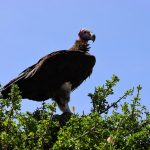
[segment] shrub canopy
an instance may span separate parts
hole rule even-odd
[[[71,150],[82,150],[86,149],[97,150],[125,150],[129,149],[136,150],[146,150],[150,149],[150,114],[145,106],[141,105],[140,100],[140,92],[142,89],[140,85],[135,88],[130,89],[126,91],[123,95],[113,102],[111,103],[108,102],[108,97],[114,94],[113,88],[120,79],[116,76],[114,74],[111,80],[106,80],[106,83],[104,85],[96,87],[94,93],[90,93],[88,95],[91,99],[91,110],[90,114],[85,114],[79,115],[75,113],[71,114],[65,113],[67,114],[57,115],[56,112],[56,103],[50,104],[43,102],[41,107],[36,109],[33,113],[28,112],[24,113],[21,112],[21,98],[19,90],[17,85],[13,85],[10,95],[10,99],[4,99],[0,98],[0,149],[5,150],[29,149],[36,150],[45,150],[49,149],[56,150],[64,149]],[[131,98],[130,102],[126,102],[128,98]]]

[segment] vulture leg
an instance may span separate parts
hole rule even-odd
[[[64,103],[61,103],[57,102],[58,105],[60,109],[63,113],[68,112],[68,113],[72,113],[70,109],[67,101],[64,101]]]
[[[1,94],[1,90],[0,92],[0,99],[4,96]]]
[[[72,113],[71,112],[71,111],[69,107],[68,103],[70,99],[70,96],[72,84],[69,82],[64,82],[66,83],[62,84],[60,88],[57,92],[56,94],[55,92],[55,96],[54,99],[57,103],[60,109],[63,113],[66,112]]]

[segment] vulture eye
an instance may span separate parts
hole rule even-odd
[[[86,31],[82,32],[85,34],[88,32]]]

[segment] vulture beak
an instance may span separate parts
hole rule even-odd
[[[95,34],[91,33],[91,40],[94,42],[96,38]]]

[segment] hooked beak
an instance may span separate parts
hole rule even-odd
[[[91,34],[91,40],[94,42],[96,38],[96,35],[92,33]]]

